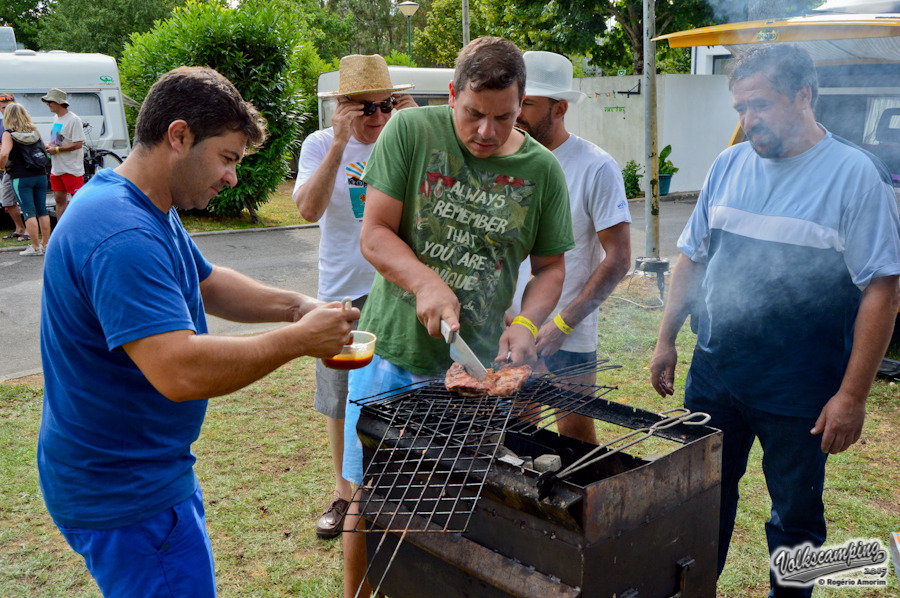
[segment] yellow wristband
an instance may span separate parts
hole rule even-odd
[[[515,317],[511,323],[512,324],[519,324],[525,327],[536,337],[538,333],[537,327],[528,319],[520,315]]]
[[[566,324],[561,315],[561,312],[555,316],[553,320],[556,325],[564,334],[569,335],[574,329]]]
[[[56,147],[56,153],[59,154],[60,152],[60,148],[58,147]]]

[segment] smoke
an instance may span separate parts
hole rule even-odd
[[[717,22],[728,23],[746,21],[748,13],[748,4],[747,0],[709,0],[708,3],[713,11],[714,17]]]
[[[782,18],[801,15],[822,4],[822,0],[707,0],[712,9],[716,20],[725,23]]]

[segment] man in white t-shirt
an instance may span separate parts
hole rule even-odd
[[[42,99],[56,118],[51,129],[51,139],[47,147],[51,160],[51,171],[50,182],[54,195],[57,219],[61,218],[68,204],[68,196],[74,194],[84,183],[83,145],[85,136],[81,119],[73,112],[68,110],[67,94],[61,90],[53,88]]]
[[[551,52],[531,51],[523,53],[526,66],[525,98],[516,124],[554,153],[563,168],[568,188],[576,247],[565,254],[566,275],[561,297],[552,315],[541,327],[536,338],[537,352],[550,372],[571,366],[596,360],[599,307],[625,275],[630,267],[630,215],[620,168],[609,154],[597,146],[565,130],[564,119],[569,103],[575,104],[584,98],[584,93],[571,89],[574,67],[566,57]],[[556,422],[560,433],[589,442],[597,443],[593,419],[572,413]],[[513,307],[514,312],[530,276],[530,262],[526,260],[520,269],[517,292]],[[595,384],[596,371],[567,379],[578,384]]]
[[[318,131],[307,137],[302,145],[293,197],[303,219],[320,223],[318,298],[325,301],[341,301],[345,296],[353,300],[353,306],[361,309],[374,279],[375,268],[362,257],[360,250],[360,231],[366,195],[366,184],[359,180],[376,141],[393,110],[416,106],[409,94],[391,95],[413,85],[392,85],[385,59],[378,55],[352,55],[341,58],[339,91],[319,94],[338,98],[338,105],[332,117],[332,127]],[[326,368],[317,358],[314,408],[326,417],[326,425],[336,477],[333,499],[316,523],[316,535],[327,539],[338,535],[352,494],[351,484],[342,477],[344,412],[346,404],[348,372]]]

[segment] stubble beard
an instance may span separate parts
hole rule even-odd
[[[760,157],[770,159],[783,157],[784,152],[784,145],[781,139],[776,136],[769,128],[757,126],[746,134],[754,150]],[[755,137],[761,137],[762,141],[758,143]]]

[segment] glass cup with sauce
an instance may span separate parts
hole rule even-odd
[[[373,359],[376,336],[369,332],[355,330],[351,332],[352,336],[351,344],[345,345],[340,353],[332,357],[322,359],[323,364],[327,367],[340,370],[347,370],[360,368],[369,364]],[[352,305],[350,297],[345,297],[342,301],[343,309],[350,309]]]
[[[352,344],[344,346],[341,353],[329,358],[323,358],[322,361],[325,366],[333,369],[346,370],[361,368],[369,364],[373,358],[376,336],[369,332],[354,330],[352,333]]]

